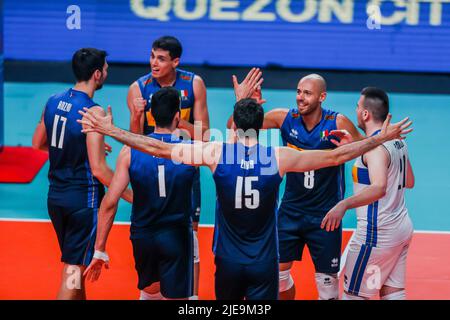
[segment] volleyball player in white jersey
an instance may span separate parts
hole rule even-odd
[[[357,218],[357,227],[355,236],[349,245],[349,250],[345,265],[344,290],[343,300],[368,299],[378,294],[382,300],[402,300],[406,298],[405,292],[406,259],[413,232],[413,226],[408,214],[404,197],[405,188],[412,188],[414,184],[414,177],[408,155],[407,147],[404,140],[391,140],[368,152],[356,160],[352,172],[354,184],[354,195],[341,201],[327,214],[322,223],[322,228],[331,231],[338,227],[347,209],[356,208]],[[362,90],[357,109],[358,126],[363,130],[368,137],[378,134],[389,112],[389,102],[387,94],[383,90],[372,87],[368,87]]]

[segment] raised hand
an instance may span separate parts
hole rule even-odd
[[[353,142],[353,137],[347,130],[344,129],[340,130],[334,130],[330,131],[330,135],[332,135],[340,139],[338,141],[334,139],[330,139],[331,142],[337,146],[341,146]]]
[[[254,92],[251,98],[256,100],[256,102],[262,105],[263,104],[267,101],[266,100],[262,98],[261,86],[259,86]]]
[[[108,106],[106,115],[102,116],[97,113],[91,109],[83,108],[84,111],[77,111],[84,117],[80,120],[77,120],[77,122],[85,126],[82,130],[83,133],[96,132],[106,135],[114,128],[113,120],[112,115],[112,110],[110,106]]]
[[[261,85],[264,80],[262,77],[262,71],[258,68],[252,68],[247,75],[244,80],[239,84],[237,78],[234,74],[232,77],[233,85],[237,101],[243,99],[252,97],[252,96],[256,90],[260,89]]]
[[[141,97],[133,99],[132,106],[132,111],[135,115],[140,116],[144,111],[147,104],[147,101]]]
[[[410,119],[407,117],[405,118],[399,122],[398,122],[394,124],[390,124],[390,123],[392,116],[393,115],[389,114],[388,115],[385,121],[384,121],[380,135],[385,141],[387,141],[395,139],[406,139],[405,135],[409,133],[414,130],[412,128],[408,128],[412,125],[412,121],[407,121]]]

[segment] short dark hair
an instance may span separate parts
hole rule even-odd
[[[247,98],[246,99],[242,99],[237,102],[234,107],[233,118],[237,128],[243,130],[244,132],[250,129],[255,130],[257,134],[262,127],[264,119],[264,111],[261,104],[257,103],[255,99]]]
[[[179,91],[172,87],[163,87],[154,94],[152,95],[151,102],[151,113],[155,120],[156,126],[164,128],[169,127],[172,123],[173,119],[177,112],[180,112],[180,100]]]
[[[182,53],[182,46],[179,40],[176,38],[172,36],[163,36],[154,41],[152,45],[152,49],[159,49],[163,50],[168,51],[170,56],[172,59],[179,58],[181,57]]]
[[[88,81],[96,70],[102,71],[106,61],[107,51],[101,50],[94,48],[81,48],[74,53],[72,59],[72,69],[77,81]]]
[[[387,93],[383,90],[379,88],[373,87],[365,87],[360,93],[365,97],[364,102],[364,106],[367,110],[371,112],[375,120],[383,122],[385,121],[389,112],[389,99]]]

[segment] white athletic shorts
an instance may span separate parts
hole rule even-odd
[[[412,236],[409,239],[399,245],[392,247],[374,247],[352,241],[349,248],[345,265],[344,284],[345,291],[351,294],[367,298],[370,298],[378,294],[381,287],[385,285],[396,288],[405,288],[406,266],[406,259]]]

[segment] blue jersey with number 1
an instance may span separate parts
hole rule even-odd
[[[50,166],[48,176],[50,184],[48,196],[49,200],[55,205],[76,208],[98,208],[104,193],[104,187],[93,175],[90,167],[86,143],[86,135],[81,132],[82,128],[80,124],[75,121],[82,116],[77,112],[85,107],[90,108],[97,105],[86,93],[73,89],[69,89],[61,93],[56,94],[49,98],[44,111],[44,121],[46,129],[49,152],[49,156]]]
[[[191,206],[191,192],[194,175],[196,171],[195,167],[174,162],[169,159],[159,158],[131,148],[131,156],[129,172],[131,185],[133,190],[133,201],[131,221],[131,238],[134,239],[147,236],[151,233],[164,227],[175,227],[181,225],[189,225],[191,222],[190,218]],[[183,143],[180,139],[170,134],[165,134],[151,133],[150,137],[169,143]]]

